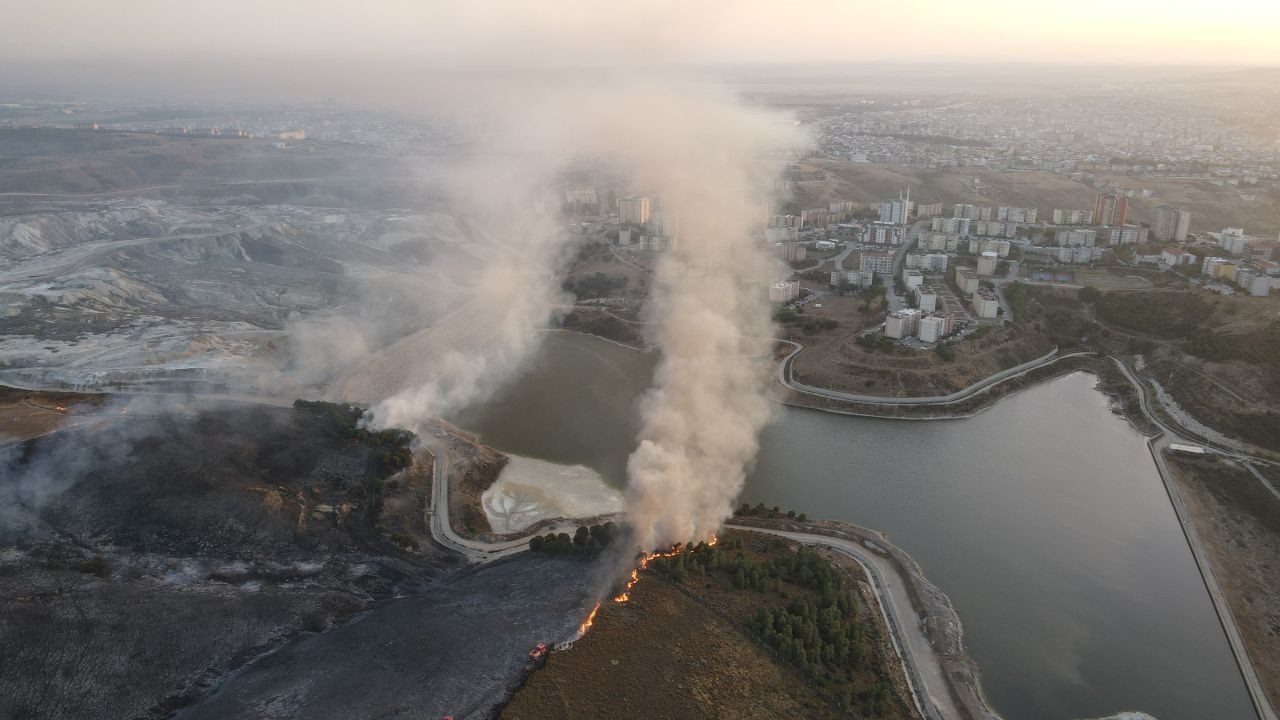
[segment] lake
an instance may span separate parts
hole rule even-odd
[[[762,435],[762,447],[741,498],[886,531],[953,600],[964,623],[969,651],[982,670],[984,687],[995,708],[1011,720],[1065,720],[1141,710],[1163,720],[1255,718],[1248,695],[1143,437],[1110,410],[1092,375],[1075,373],[1013,395],[973,418],[941,421],[909,421],[862,418],[782,406]],[[501,450],[557,462],[586,464],[620,486],[636,432],[635,400],[648,384],[656,353],[639,353],[591,337],[551,332],[526,372],[484,407],[456,419]]]

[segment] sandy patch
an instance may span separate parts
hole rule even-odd
[[[606,484],[598,473],[582,465],[567,466],[513,455],[495,482],[481,496],[482,507],[494,532],[501,534],[519,532],[544,519],[557,518],[585,518],[620,512],[623,506],[622,494]]]

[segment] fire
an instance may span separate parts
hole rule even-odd
[[[646,569],[653,560],[659,558],[669,558],[678,555],[684,548],[684,544],[676,543],[670,551],[646,553],[641,557],[638,567],[632,571],[623,591],[612,599],[617,603],[627,603],[630,598],[630,592],[639,579],[639,571]],[[713,547],[719,542],[717,536],[713,533],[706,542],[706,546]]]
[[[595,617],[600,609],[601,604],[597,602],[587,617],[580,625],[578,629],[578,635],[581,636],[593,625]]]
[[[634,588],[636,583],[640,583],[640,569],[631,570],[631,578],[627,578],[627,587],[623,591],[613,598],[613,602],[625,602],[631,599],[631,588]]]

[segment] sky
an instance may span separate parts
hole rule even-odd
[[[1280,65],[1280,2],[1273,0],[1003,0],[650,0],[634,4],[595,0],[201,0],[17,0],[7,3],[0,29],[0,56],[6,63],[50,61],[145,61],[205,58],[298,60],[305,58],[399,59],[442,65],[483,62],[498,66],[539,64],[562,67],[627,64],[915,61]]]

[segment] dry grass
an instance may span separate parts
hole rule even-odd
[[[1273,705],[1280,704],[1280,560],[1280,501],[1245,469],[1232,463],[1170,455],[1169,465],[1187,503],[1197,530],[1207,549],[1216,575],[1220,581],[1254,664]]]
[[[91,416],[106,398],[100,395],[85,395],[72,393],[29,391],[0,388],[0,443],[27,440],[60,429],[97,421]]]
[[[553,654],[515,695],[500,716],[507,720],[597,718],[832,718],[849,716],[836,709],[832,700],[819,695],[794,669],[777,661],[740,628],[761,606],[780,603],[774,595],[750,590],[733,591],[695,572],[679,587],[652,573],[646,573],[632,591],[631,599],[625,606],[605,601],[590,631],[568,651]],[[743,551],[753,562],[791,549],[793,544],[754,533],[728,532],[724,540],[744,539]],[[863,598],[862,612],[869,618],[877,618],[866,599],[861,571],[846,567],[849,582]],[[876,651],[882,662],[890,664],[898,693],[905,691],[895,657],[882,642]]]
[[[1053,347],[1043,335],[1019,327],[992,326],[981,338],[972,337],[954,346],[956,358],[948,363],[933,351],[896,346],[889,352],[868,349],[855,342],[860,330],[883,320],[883,313],[874,314],[863,313],[858,316],[862,324],[842,324],[838,330],[802,335],[794,338],[806,347],[793,360],[793,378],[804,384],[863,395],[902,396],[947,394],[966,387],[991,374],[1041,356]],[[854,298],[839,298],[854,301],[859,307],[862,301]]]

